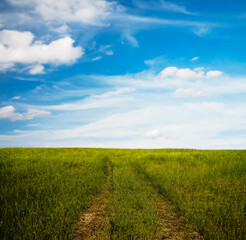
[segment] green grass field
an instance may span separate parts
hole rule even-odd
[[[109,173],[109,165],[112,176],[110,184],[110,208],[108,214],[110,221],[110,239],[159,239],[160,226],[158,216],[156,212],[157,201],[154,192],[159,193],[158,197],[167,201],[175,207],[193,226],[206,240],[244,240],[246,235],[246,151],[208,151],[169,149],[161,150],[130,150],[96,149],[36,149],[0,149],[0,239],[71,239],[74,226],[83,212],[90,206]]]

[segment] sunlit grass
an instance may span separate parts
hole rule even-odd
[[[101,154],[85,150],[76,149],[3,149],[0,152],[0,177],[0,210],[1,216],[0,235],[0,239],[68,239],[71,232],[71,227],[77,220],[82,211],[89,205],[94,195],[101,184],[105,176],[105,162]]]
[[[200,232],[207,239],[245,239],[246,233],[246,213],[245,209],[246,205],[246,151],[183,151],[176,150],[170,151],[164,151],[154,151],[150,154],[146,152],[133,161],[134,165],[145,174],[146,178],[159,190],[159,192],[177,206],[190,221],[197,226]]]
[[[148,182],[165,198],[175,205],[207,240],[244,240],[246,233],[246,151],[206,151],[169,149],[163,150],[124,150],[102,149],[0,149],[0,239],[69,239],[74,225],[80,216],[89,206],[103,183],[108,172],[107,167],[109,163],[112,167],[112,180],[109,216],[111,224],[111,239],[155,239],[158,232],[155,200],[151,196],[152,194]]]
[[[111,218],[112,232],[112,239],[156,239],[156,235],[158,228],[158,219],[155,211],[156,207],[154,199],[152,198],[152,194],[148,186],[141,179],[131,167],[126,157],[131,157],[131,155],[123,155],[119,158],[114,158],[112,161],[114,165],[113,175],[112,196]]]

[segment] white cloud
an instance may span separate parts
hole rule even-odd
[[[60,39],[53,41],[48,44],[43,44],[40,42],[33,42],[34,36],[31,32],[20,32],[12,30],[2,30],[0,33],[0,66],[8,65],[12,66],[17,63],[33,65],[34,64],[38,64],[34,69],[30,70],[30,73],[33,74],[41,73],[43,70],[41,64],[68,64],[72,63],[76,60],[83,55],[83,49],[80,47],[73,47],[74,40],[69,37],[60,38]]]
[[[38,127],[42,124],[38,123],[32,123],[34,124],[29,124],[26,126],[34,127]]]
[[[246,129],[246,125],[244,119],[246,115],[244,104],[236,107],[217,102],[200,102],[198,103],[190,103],[178,104],[171,106],[167,104],[158,105],[154,104],[135,110],[124,111],[117,114],[111,114],[96,121],[92,122],[76,127],[50,130],[28,131],[18,132],[11,136],[4,135],[0,136],[0,146],[64,146],[103,147],[152,148],[165,148],[169,147],[190,148],[245,148],[246,144],[245,137],[235,136],[226,138],[219,133],[229,130]],[[156,129],[146,133],[148,137],[144,137],[147,128],[155,125]],[[165,135],[160,133],[165,131]]]
[[[163,10],[172,12],[176,12],[191,15],[195,14],[187,10],[185,6],[179,5],[174,3],[170,1],[161,0],[159,1],[151,1],[148,3],[147,1],[139,0],[134,0],[134,4],[139,8],[144,9],[161,11]]]
[[[35,98],[40,97],[46,92],[46,100],[50,101],[57,94],[64,99],[65,104],[39,107],[35,106],[27,106],[31,108],[59,110],[53,113],[52,118],[47,118],[40,130],[18,131],[14,132],[10,135],[0,135],[0,146],[71,146],[104,147],[157,148],[171,147],[192,148],[246,148],[246,124],[245,120],[246,114],[244,99],[230,101],[230,96],[246,92],[246,77],[237,78],[232,76],[224,75],[220,78],[207,81],[206,70],[201,67],[191,71],[204,71],[203,81],[199,79],[180,79],[166,78],[164,82],[157,73],[146,71],[139,73],[120,76],[76,76],[76,81],[69,78],[69,82],[64,82],[51,91],[34,91]],[[102,88],[95,96],[95,89],[86,93],[81,91],[80,85],[75,89],[73,84],[82,82],[83,77],[88,80],[98,81],[112,87],[112,91],[105,90],[101,95]],[[71,87],[70,90],[77,90],[77,93],[63,91],[61,86]],[[78,97],[82,95],[84,99],[79,101],[71,101],[71,95]],[[202,95],[202,99],[195,98]],[[88,93],[90,97],[84,98]],[[181,96],[186,98],[177,98]],[[121,88],[118,86],[126,86]]]
[[[97,61],[103,58],[101,57],[103,56],[98,56],[93,58],[92,57],[92,61]]]
[[[195,61],[199,59],[201,57],[197,56],[195,58],[194,56],[191,60],[191,61]]]
[[[222,76],[223,73],[220,71],[211,71],[207,72],[206,76],[209,78],[216,78]]]
[[[187,20],[171,19],[160,18],[156,17],[142,16],[128,14],[124,13],[126,14],[121,14],[114,18],[116,24],[118,28],[123,29],[123,37],[127,37],[126,33],[128,33],[130,37],[139,30],[143,29],[147,29],[153,27],[153,25],[160,27],[165,27],[169,26],[176,27],[187,27],[191,29],[193,33],[194,33],[199,36],[202,36],[209,32],[212,28],[219,27],[223,27],[223,26],[217,23],[207,22],[191,21]]]
[[[128,103],[133,99],[129,96],[125,96],[123,95],[134,91],[136,90],[133,88],[123,88],[113,91],[105,92],[105,93],[98,95],[93,95],[89,97],[84,99],[84,100],[71,103],[61,104],[57,105],[45,106],[41,107],[48,110],[71,111],[85,110],[92,109],[109,108],[119,106],[124,103]]]
[[[184,6],[175,4],[175,3],[167,1],[161,0],[161,5],[160,7],[165,10],[175,12],[191,15],[193,15],[193,13],[192,13],[185,8]]]
[[[10,99],[12,100],[18,100],[22,98],[19,96],[15,96]]]
[[[99,98],[97,99],[107,98],[111,97],[125,94],[133,92],[137,89],[129,87],[128,87],[124,88],[122,88],[115,90],[106,92],[100,95],[96,95],[93,97]]]
[[[16,28],[16,26],[31,26],[35,23],[50,31],[60,34],[60,36],[64,36],[75,33],[74,31],[73,24],[78,24],[85,29],[86,33],[82,38],[84,42],[90,41],[97,33],[101,31],[97,26],[106,27],[111,26],[114,31],[120,32],[122,38],[127,40],[133,47],[138,47],[138,42],[134,35],[136,33],[140,30],[152,28],[154,25],[160,27],[170,26],[177,27],[183,26],[187,27],[196,34],[200,36],[204,34],[214,27],[218,27],[218,24],[201,22],[197,21],[164,19],[155,17],[143,17],[127,13],[128,8],[123,6],[116,1],[106,0],[60,0],[58,5],[57,1],[51,0],[25,0],[21,1],[17,0],[7,0],[13,7],[14,11],[4,15],[6,15],[2,21],[4,22],[5,28]],[[188,14],[194,14],[181,5],[175,4],[171,1],[162,1],[156,5],[155,8],[163,10]],[[91,26],[95,26],[95,28],[86,29],[87,25]],[[21,14],[16,14],[16,12],[21,12]],[[154,4],[146,4],[150,6]]]
[[[173,77],[175,75],[178,70],[178,68],[176,67],[169,67],[165,68],[165,69],[161,71],[160,75],[162,78]]]
[[[14,66],[14,64],[12,63],[0,63],[0,72],[5,72],[9,70],[12,70]]]
[[[57,27],[52,28],[53,31],[58,33],[62,35],[66,35],[67,33],[68,31],[69,33],[69,26],[68,28],[67,24],[62,24],[64,25],[61,25]]]
[[[0,119],[7,119],[16,120],[22,117],[22,115],[18,113],[14,113],[15,110],[13,106],[6,106],[1,108],[0,109]]]
[[[203,96],[203,92],[200,90],[199,90],[192,88],[180,88],[175,91],[175,96],[178,97],[190,97],[190,96],[195,98]]]
[[[124,38],[134,47],[139,47],[139,44],[137,40],[133,35],[133,34],[128,31],[127,31],[123,33],[123,38]]]
[[[199,27],[195,27],[193,28],[193,32],[197,35],[201,37],[202,36],[207,34],[211,31],[211,27],[213,27],[213,25],[215,26],[214,24],[210,24],[206,23],[202,24],[203,23],[199,24]]]
[[[100,52],[104,53],[109,49],[111,48],[111,45],[101,45],[98,50]]]
[[[148,132],[145,134],[144,135],[145,139],[146,138],[156,139],[161,136],[161,133],[159,129],[154,129],[156,130],[152,130]]]
[[[14,107],[10,105],[11,106],[7,106],[0,108],[0,119],[8,119],[13,121],[18,120],[29,120],[38,117],[43,117],[51,115],[49,114],[51,113],[43,110],[35,109],[30,109],[25,113],[19,113],[15,112],[15,108]]]
[[[21,1],[17,0],[8,0],[12,5],[24,8],[31,8],[35,13],[39,15],[45,20],[50,22],[51,21],[60,23],[73,22],[78,22],[89,25],[104,25],[106,20],[112,13],[117,12],[122,10],[122,7],[114,1],[98,0],[79,0],[74,1],[66,0],[60,0],[59,3],[54,0],[25,0]]]
[[[23,11],[19,8],[17,9],[11,8],[14,10],[12,11],[1,11],[1,19],[0,17],[1,28],[9,28],[14,29],[18,26],[25,26],[25,25],[30,23],[33,20],[30,13],[29,15],[27,10]]]
[[[168,67],[161,71],[160,76],[162,78],[168,78],[187,79],[200,79],[205,77],[210,78],[216,78],[221,76],[223,72],[219,71],[209,71],[206,73],[204,72],[204,68],[201,67],[193,69],[193,70],[189,68],[180,69],[176,67]]]
[[[107,50],[105,54],[110,56],[113,55],[114,55],[114,54],[113,50],[108,50],[108,52]]]
[[[22,32],[11,30],[4,30],[0,31],[0,39],[1,47],[4,46],[10,47],[15,49],[28,47],[32,42],[34,38],[34,35],[30,32],[24,31],[26,32]]]
[[[204,67],[198,67],[193,70],[195,71],[203,71],[204,69]]]
[[[111,47],[111,45],[103,45],[99,47],[98,52],[108,55],[113,55],[114,53],[112,49],[110,49]]]
[[[173,27],[179,27],[183,26],[188,28],[197,35],[201,36],[205,34],[215,27],[219,27],[221,25],[215,23],[184,20],[166,19],[155,17],[147,17],[135,15],[131,13],[131,9],[122,5],[118,1],[104,0],[60,0],[58,4],[56,0],[7,0],[13,7],[13,11],[6,15],[3,20],[5,27],[13,29],[19,26],[29,26],[33,27],[34,24],[39,25],[42,32],[45,28],[50,34],[50,31],[57,33],[61,36],[65,36],[69,34],[78,34],[76,29],[83,28],[82,38],[84,43],[88,43],[102,29],[97,26],[106,27],[111,27],[112,30],[120,33],[123,40],[127,40],[132,46],[137,47],[139,45],[137,40],[134,36],[138,31],[152,28],[153,26],[160,27],[172,26]],[[182,5],[173,3],[172,1],[161,1],[156,4],[150,3],[144,3],[147,1],[141,1],[143,5],[146,5],[148,10],[150,6],[159,10],[163,10],[195,15],[189,11]],[[112,55],[113,51],[109,51],[107,55]],[[21,12],[21,14],[16,15],[16,12]],[[90,28],[86,28],[89,24]],[[95,29],[91,27],[95,25]]]
[[[114,107],[118,105],[122,104],[125,102],[129,102],[132,100],[128,98],[127,99],[121,98],[105,99],[101,99],[89,98],[84,101],[80,101],[71,103],[56,105],[45,106],[42,108],[49,110],[69,111],[87,110],[90,109],[100,109],[105,108]]]
[[[179,69],[175,74],[176,77],[178,78],[191,79],[200,78],[204,76],[204,72],[200,70],[192,70],[188,68],[184,69]]]
[[[26,114],[25,112],[23,115],[23,117],[24,115],[23,120],[26,119],[28,120],[31,119],[38,117],[42,117],[49,116],[51,113],[47,111],[43,110],[35,109],[29,109]]]
[[[37,65],[36,65],[32,67],[31,68],[29,71],[30,74],[33,75],[40,74],[44,74],[45,73],[44,70],[44,66],[40,64],[39,64]]]
[[[203,70],[199,68],[192,70],[188,68],[180,69],[179,69],[176,67],[168,67],[161,71],[160,76],[163,78],[169,78],[169,77],[173,78],[190,79],[202,78],[204,75],[204,71],[201,71]]]

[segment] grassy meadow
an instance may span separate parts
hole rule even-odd
[[[0,149],[0,239],[72,239],[73,228],[81,215],[90,205],[104,183],[110,169],[112,176],[110,184],[110,207],[109,211],[111,239],[159,239],[160,226],[158,217],[156,213],[157,199],[155,192],[159,193],[158,198],[163,199],[173,205],[193,226],[206,240],[244,240],[246,235],[246,151],[235,151],[231,150],[219,151],[186,150],[174,149],[152,150],[84,149],[77,148],[63,149],[45,149],[39,148],[17,149]]]

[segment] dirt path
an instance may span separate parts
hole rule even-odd
[[[110,164],[108,166],[108,175],[100,191],[96,197],[95,197],[91,206],[87,211],[83,213],[78,222],[75,226],[74,229],[73,239],[78,240],[110,240],[110,220],[108,214],[109,208],[110,194],[110,190],[112,178],[112,173]]]
[[[192,226],[188,223],[186,219],[181,216],[181,215],[176,209],[166,202],[162,200],[158,197],[159,199],[157,202],[157,213],[159,218],[159,222],[160,228],[161,230],[159,239],[180,240],[200,240],[204,239],[200,236],[200,234],[193,230]]]
[[[143,179],[147,187],[152,194],[152,196],[156,203],[156,212],[158,216],[159,220],[159,227],[160,231],[157,238],[161,240],[167,239],[168,240],[203,240],[203,237],[199,233],[195,231],[191,224],[184,218],[178,210],[165,200],[163,198],[158,192],[149,180],[147,180],[145,175],[140,170],[140,169],[133,166],[137,173],[138,173],[139,177]]]
[[[112,180],[112,170],[109,164],[108,169],[109,173],[99,193],[94,199],[90,208],[85,212],[83,214],[74,228],[73,239],[78,240],[110,240],[111,233],[110,224],[109,214],[110,200],[111,195],[110,191]],[[145,179],[146,186],[152,194],[154,199],[157,204],[156,212],[158,216],[159,220],[159,233],[157,237],[158,239],[162,240],[166,239],[171,240],[201,240],[203,239],[200,234],[193,230],[191,224],[172,206],[162,198],[162,197],[156,190],[149,181],[144,178],[143,174],[139,173],[140,177]]]

